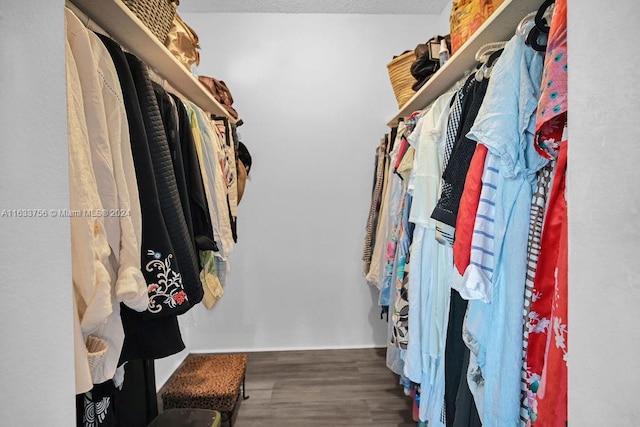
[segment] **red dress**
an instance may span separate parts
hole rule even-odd
[[[533,297],[529,319],[529,339],[526,361],[528,391],[529,425],[540,426],[567,426],[567,340],[568,265],[567,204],[565,196],[565,176],[567,164],[567,141],[564,133],[567,115],[567,41],[566,0],[556,0],[545,59],[542,92],[538,108],[535,141],[537,151],[549,159],[558,157],[545,217],[539,258],[534,280]]]

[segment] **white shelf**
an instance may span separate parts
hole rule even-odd
[[[387,124],[391,127],[396,126],[399,120],[418,110],[423,109],[458,81],[476,64],[475,55],[479,48],[486,43],[509,40],[515,33],[516,28],[521,20],[530,12],[537,10],[544,0],[506,0],[461,47],[451,57],[443,67],[431,77],[429,81],[422,87],[413,96]]]
[[[144,25],[128,8],[121,0],[70,0],[73,4],[91,20],[103,29],[127,51],[132,53],[145,63],[158,75],[169,83],[175,90],[207,112],[219,116],[227,117],[232,124],[237,122],[212,96],[191,73],[187,71],[173,55]]]

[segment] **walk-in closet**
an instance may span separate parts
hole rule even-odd
[[[7,3],[0,9],[0,123],[3,166],[0,171],[0,274],[3,278],[1,426],[201,426],[205,427],[370,426],[383,427],[640,426],[640,410],[634,399],[640,383],[637,333],[640,280],[639,170],[640,84],[637,80],[640,4],[625,0],[606,4],[592,0],[355,0],[350,2],[187,0],[39,0]]]

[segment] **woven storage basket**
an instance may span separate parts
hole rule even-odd
[[[412,64],[416,59],[414,51],[412,50],[396,57],[387,65],[389,75],[391,83],[399,108],[402,108],[407,101],[413,96],[415,92],[412,88],[412,86],[416,81],[409,71]]]
[[[124,4],[128,7],[159,40],[163,44],[172,25],[173,19],[176,13],[177,6],[179,2],[178,0],[122,0]]]

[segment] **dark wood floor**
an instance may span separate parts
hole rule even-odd
[[[326,427],[349,426],[401,427],[416,426],[411,417],[411,400],[404,395],[395,375],[385,365],[385,349],[355,349],[343,350],[268,352],[249,353],[246,380],[246,390],[250,398],[240,403],[234,427],[295,427],[322,426]]]

